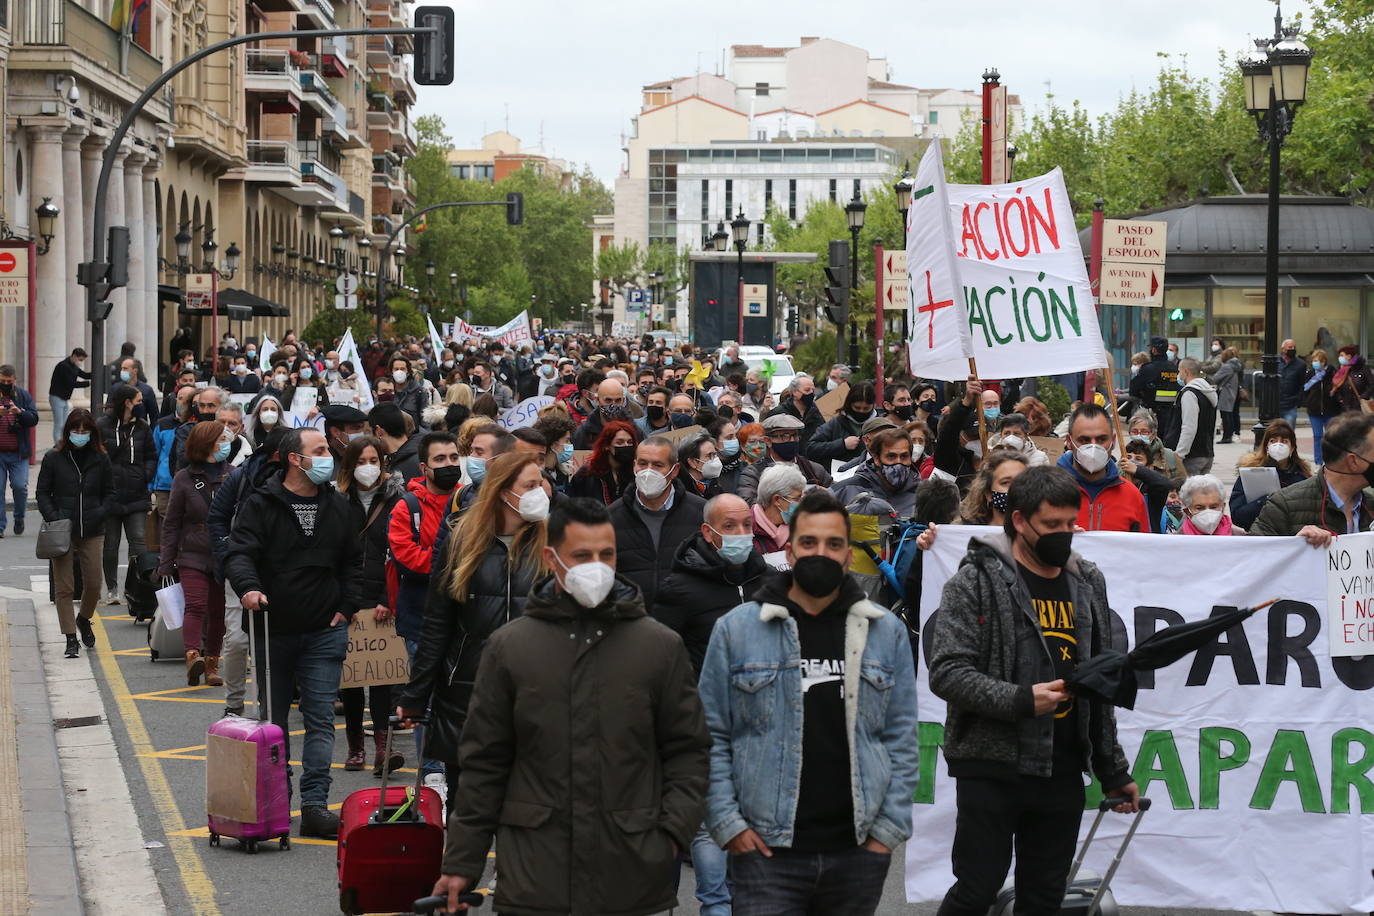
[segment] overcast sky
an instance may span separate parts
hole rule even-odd
[[[843,40],[889,60],[893,81],[924,88],[977,86],[984,68],[995,65],[1010,91],[1020,95],[1027,114],[1044,107],[1047,91],[1066,104],[1077,98],[1095,115],[1112,107],[1120,94],[1151,84],[1160,64],[1159,52],[1186,56],[1191,70],[1211,77],[1218,72],[1217,52],[1224,49],[1233,59],[1254,37],[1272,34],[1272,0],[1160,0],[1135,4],[1089,0],[965,0],[958,2],[847,0],[715,0],[681,3],[645,3],[634,0],[447,0],[458,12],[457,76],[452,87],[418,87],[417,114],[441,114],[457,147],[474,148],[485,132],[507,127],[528,146],[538,146],[542,134],[546,153],[588,165],[605,181],[612,182],[622,165],[621,137],[639,106],[642,84],[719,68],[723,49],[732,44],[796,45],[802,34]],[[1286,17],[1306,8],[1306,3],[1287,0]]]

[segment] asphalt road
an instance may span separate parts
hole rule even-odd
[[[148,850],[169,913],[235,916],[273,912],[324,914],[338,913],[334,843],[294,839],[290,850],[282,851],[270,844],[255,856],[246,855],[230,840],[219,848],[210,848],[205,828],[204,742],[207,727],[219,718],[224,707],[222,688],[186,687],[183,664],[177,660],[151,662],[146,647],[146,625],[135,624],[122,606],[100,606],[99,621],[118,663],[118,676],[106,677],[103,666],[97,664],[98,680],[145,840],[156,845]],[[46,565],[33,558],[33,534],[18,539],[11,535],[0,541],[0,585],[24,589],[43,587],[34,597],[39,615],[55,613],[45,594]],[[353,774],[342,770],[346,749],[339,717],[331,801],[334,808],[353,790],[378,785],[369,770]],[[902,885],[901,850],[897,851],[878,913],[934,915],[935,904],[907,905]],[[697,913],[691,869],[683,869],[680,912],[692,916]],[[132,737],[145,732],[152,752],[144,761],[136,756]],[[1170,916],[1202,916],[1213,911],[1169,909]],[[1130,916],[1162,913],[1159,908],[1131,908],[1123,911]],[[406,735],[400,748],[413,760],[413,745]],[[300,731],[300,719],[293,710],[291,729]],[[37,515],[30,514],[30,531],[37,531]],[[947,843],[949,838],[926,837],[921,841]],[[43,646],[43,652],[60,652],[60,646]],[[87,652],[77,664],[91,664]],[[299,754],[300,738],[293,738],[293,747]],[[403,777],[413,778],[414,770],[406,769]]]

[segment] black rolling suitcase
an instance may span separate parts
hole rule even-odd
[[[1064,898],[1060,911],[1061,916],[1119,916],[1119,908],[1110,890],[1110,884],[1139,825],[1141,819],[1150,806],[1150,798],[1140,798],[1139,808],[1105,876],[1098,876],[1080,869],[1105,815],[1122,800],[1107,798],[1100,803],[1097,815],[1070,870]],[[990,911],[990,916],[1012,916],[1015,898],[1014,879],[1009,878],[996,899]]]
[[[145,550],[131,559],[126,573],[124,591],[128,613],[136,622],[151,621],[157,609],[156,591],[154,579],[159,562],[159,553]]]

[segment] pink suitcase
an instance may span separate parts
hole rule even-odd
[[[267,672],[269,661],[265,656],[258,666],[257,645],[253,631],[255,614],[249,614],[249,621],[255,680],[258,689],[260,720],[228,715],[208,728],[206,777],[208,826],[211,846],[219,846],[221,837],[235,837],[249,854],[256,853],[258,842],[277,839],[282,849],[290,848],[291,818],[285,742],[282,729],[270,721]],[[265,633],[263,655],[267,654]]]

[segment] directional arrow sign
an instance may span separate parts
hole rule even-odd
[[[907,255],[905,251],[895,250],[887,250],[884,254],[884,273],[890,279],[894,279],[897,274],[905,281],[907,273]]]
[[[358,278],[354,275],[350,273],[342,273],[336,278],[335,287],[338,294],[349,295],[357,291],[358,285]]]
[[[909,285],[904,277],[901,282],[888,282],[884,284],[884,308],[897,308],[904,309],[909,306]]]

